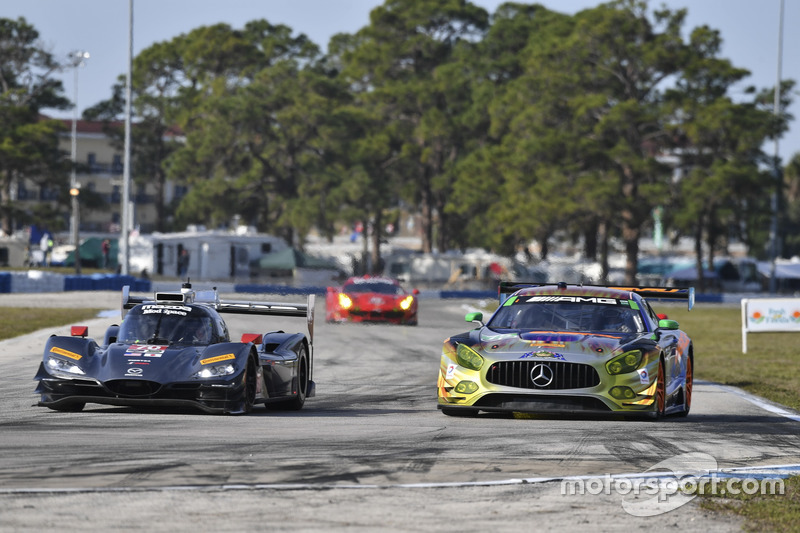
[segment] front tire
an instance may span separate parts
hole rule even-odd
[[[663,360],[659,360],[657,380],[654,403],[655,410],[650,413],[650,419],[657,420],[663,418],[665,412],[666,396],[665,375],[664,364]]]
[[[243,380],[244,385],[242,410],[242,414],[248,414],[252,412],[255,401],[257,385],[258,374],[256,369],[256,365],[253,358],[249,357]]]

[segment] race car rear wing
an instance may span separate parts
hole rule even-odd
[[[634,292],[647,299],[683,299],[688,300],[688,311],[693,308],[695,301],[695,291],[694,287],[679,288],[665,287],[632,286],[610,285],[596,285],[574,284],[571,286],[585,288],[607,288]],[[564,282],[554,283],[522,282],[508,281],[500,281],[498,288],[498,298],[501,303],[506,300],[507,296],[522,288],[531,287],[553,286],[566,289],[568,284]]]
[[[310,335],[313,339],[315,294],[308,294],[306,303],[274,302],[260,302],[229,300],[220,300],[216,289],[201,291],[192,290],[190,283],[183,283],[180,292],[156,292],[152,298],[130,295],[130,286],[124,286],[122,290],[122,317],[124,318],[126,311],[141,303],[164,304],[194,303],[206,305],[213,308],[220,313],[265,315],[295,317],[306,317]]]

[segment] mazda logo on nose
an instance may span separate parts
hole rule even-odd
[[[539,387],[545,387],[551,384],[554,378],[553,370],[547,364],[536,364],[532,369],[530,374],[533,384]]]

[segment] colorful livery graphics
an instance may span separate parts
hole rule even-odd
[[[657,418],[672,414],[686,416],[691,406],[694,354],[691,340],[675,321],[656,314],[647,299],[678,298],[688,300],[690,310],[694,301],[694,290],[641,287],[619,287],[552,284],[500,283],[501,305],[484,324],[482,313],[469,313],[465,320],[478,323],[477,328],[449,338],[444,342],[438,380],[438,407],[449,416],[472,416],[480,412],[585,413],[642,415]]]

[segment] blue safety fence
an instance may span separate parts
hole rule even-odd
[[[0,272],[0,293],[25,293],[75,291],[121,291],[124,286],[129,286],[132,292],[146,293],[153,291],[153,282],[149,279],[137,278],[129,275],[113,274],[67,275],[38,271],[16,271],[12,272]],[[275,284],[230,284],[227,289],[237,293],[258,294],[307,295],[311,294],[324,295],[328,287],[318,286],[299,287]],[[423,299],[497,299],[496,290],[434,290],[421,290],[419,296]],[[698,293],[694,299],[699,303],[739,303],[744,295],[740,294]],[[179,286],[181,282],[175,281],[174,286]],[[158,282],[162,285],[166,282]]]
[[[129,275],[109,274],[93,274],[91,275],[68,275],[64,276],[64,291],[114,291],[121,290],[125,285],[130,286],[132,291],[143,292],[147,292],[151,290],[151,282],[147,279],[140,279]]]
[[[0,272],[0,293],[11,293],[11,280],[12,278],[10,273],[6,272]]]
[[[234,284],[234,292],[241,293],[264,294],[298,295],[321,294],[326,294],[327,287],[294,287],[281,285],[267,284]]]

